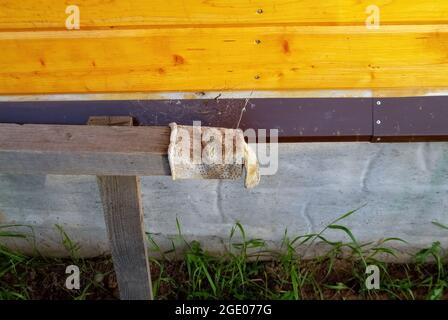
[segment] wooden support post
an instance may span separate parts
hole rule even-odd
[[[138,176],[97,176],[97,179],[101,197],[112,256],[120,293],[121,300],[149,300],[153,299],[150,271],[146,243],[146,237],[144,229],[142,204],[140,194],[140,181]],[[90,125],[123,125],[132,126],[132,118],[128,117],[91,117],[88,123]]]

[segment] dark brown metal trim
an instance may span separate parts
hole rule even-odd
[[[376,99],[373,102],[373,121],[374,125],[373,138],[372,142],[408,142],[431,141],[448,141],[448,97],[440,96],[435,97],[392,98]]]
[[[86,123],[90,116],[132,116],[141,125],[167,125],[171,122],[187,125],[191,125],[193,121],[201,121],[202,126],[210,126],[247,129],[266,129],[269,137],[269,129],[279,129],[279,141],[303,142],[314,141],[370,141],[372,134],[372,120],[371,99],[357,98],[349,98],[333,99],[327,98],[315,99],[287,98],[275,99],[271,98],[263,99],[218,99],[172,100],[108,101],[83,101],[11,102],[0,102],[0,123],[67,124],[78,125]]]
[[[266,129],[269,136],[269,129],[279,129],[279,142],[363,141],[380,142],[448,141],[448,96],[433,97],[389,98],[261,98],[251,99],[205,99],[183,100],[125,100],[103,101],[47,101],[25,102],[0,102],[0,123],[68,124],[77,125],[85,124],[90,116],[132,116],[139,125],[152,126],[168,125],[171,121],[190,126],[193,121],[201,121],[202,126],[210,126],[247,129]]]
[[[371,103],[370,99],[353,99],[349,98],[333,99],[258,99],[250,100],[243,115],[241,122],[241,128],[275,128],[279,130],[279,136],[282,141],[307,142],[318,141],[369,141],[372,134],[371,107]]]

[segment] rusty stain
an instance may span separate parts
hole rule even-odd
[[[95,67],[96,67],[96,65],[95,61],[92,61],[92,66]]]
[[[174,63],[176,65],[181,65],[185,63],[185,59],[181,56],[176,54],[173,55]]]
[[[166,72],[165,69],[164,69],[160,67],[160,68],[157,69],[157,72],[162,75],[163,74],[167,73]]]
[[[286,54],[290,54],[290,49],[289,42],[287,40],[283,40],[282,44],[283,52]]]
[[[39,58],[39,59],[41,66],[45,67],[46,65],[44,60],[42,59],[44,58]]]

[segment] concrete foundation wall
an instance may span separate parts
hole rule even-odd
[[[387,237],[400,237],[408,242],[403,249],[409,251],[428,246],[434,241],[441,241],[443,245],[448,245],[448,231],[433,225],[432,220],[448,225],[448,143],[373,144],[367,143],[314,143],[310,144],[281,144],[279,148],[279,169],[275,176],[263,176],[260,185],[252,190],[244,189],[242,181],[172,181],[170,177],[142,177],[142,193],[147,231],[153,233],[162,250],[171,249],[171,239],[178,246],[182,245],[177,236],[176,217],[180,222],[186,240],[199,239],[207,250],[219,252],[227,243],[231,227],[239,220],[244,227],[248,238],[263,238],[274,249],[279,247],[287,227],[290,237],[318,232],[329,223],[346,212],[364,205],[359,211],[339,223],[348,226],[360,242],[375,241]],[[0,224],[16,224],[32,226],[38,250],[47,255],[63,255],[67,254],[55,225],[61,225],[74,242],[80,243],[82,256],[93,256],[108,252],[108,247],[104,222],[95,177],[85,176],[40,176],[0,175]],[[25,252],[32,252],[33,243],[18,239],[0,238],[0,241]],[[327,232],[327,238],[343,240],[347,237],[340,231]]]

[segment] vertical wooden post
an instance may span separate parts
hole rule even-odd
[[[140,185],[139,177],[133,176],[97,176],[97,180],[101,197],[107,230],[110,243],[111,252],[118,283],[121,300],[149,300],[153,299],[149,264],[146,243],[146,237],[144,229],[143,212],[141,200]],[[88,125],[132,125],[132,117],[90,117]]]

